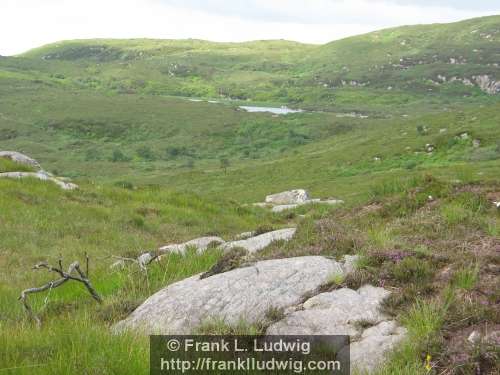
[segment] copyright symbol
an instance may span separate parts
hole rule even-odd
[[[168,350],[171,351],[175,352],[179,350],[181,345],[180,344],[179,340],[175,339],[172,339],[168,341],[166,345]]]

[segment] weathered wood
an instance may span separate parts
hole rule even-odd
[[[35,314],[28,302],[28,295],[30,294],[43,292],[47,290],[51,290],[56,288],[71,280],[84,284],[89,293],[98,303],[102,303],[102,299],[88,278],[87,274],[81,270],[79,262],[73,262],[68,268],[67,273],[63,269],[62,259],[58,259],[58,263],[59,267],[50,266],[47,262],[43,262],[36,264],[33,268],[34,270],[45,269],[51,272],[57,273],[61,278],[50,282],[40,287],[30,288],[22,291],[19,299],[28,315],[32,319],[40,326],[41,322],[40,318]],[[87,272],[88,270],[89,256],[86,257],[87,267]],[[74,275],[75,271],[77,275]]]

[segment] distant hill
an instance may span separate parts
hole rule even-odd
[[[198,40],[155,40],[143,39],[121,40],[83,40],[59,42],[35,49],[17,57],[0,60],[0,69],[25,72],[29,71],[48,76],[56,82],[115,92],[189,96],[198,97],[219,97],[266,102],[272,101],[299,105],[328,106],[350,99],[345,90],[363,87],[370,97],[384,95],[391,99],[393,90],[411,91],[413,95],[435,93],[454,96],[471,96],[483,93],[496,94],[500,92],[500,16],[491,16],[456,23],[401,27],[379,31],[318,46],[286,41],[260,41],[244,43],[216,43]]]

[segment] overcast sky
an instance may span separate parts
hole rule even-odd
[[[262,39],[286,39],[312,43],[324,43],[344,37],[398,25],[456,21],[486,15],[500,14],[500,0],[444,0],[440,1],[430,0],[0,0],[0,55],[13,55],[44,44],[67,39],[98,38],[196,38],[217,41],[242,41]]]

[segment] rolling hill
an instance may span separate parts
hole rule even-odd
[[[500,15],[449,24],[399,27],[350,38],[319,46],[279,40],[242,43],[218,43],[196,40],[81,40],[57,42],[13,57],[0,57],[0,150],[16,150],[36,158],[47,171],[73,179],[81,188],[67,192],[45,181],[0,179],[0,337],[0,373],[74,374],[84,365],[91,374],[140,374],[148,372],[148,342],[142,337],[112,334],[110,328],[155,292],[176,281],[225,264],[221,249],[210,248],[204,253],[170,254],[144,271],[134,264],[120,269],[109,268],[119,258],[132,259],[159,246],[187,241],[199,236],[218,236],[234,241],[243,230],[263,233],[286,227],[298,228],[291,242],[276,241],[256,257],[260,259],[322,255],[337,259],[347,254],[360,256],[360,267],[351,279],[334,279],[322,288],[328,291],[370,283],[390,288],[393,294],[386,307],[389,314],[408,329],[410,340],[400,347],[378,374],[421,375],[463,369],[462,374],[495,372],[495,351],[484,346],[465,349],[471,333],[498,326],[498,261],[499,212],[492,202],[500,200]],[[90,256],[90,278],[105,301],[99,306],[73,283],[29,298],[43,325],[39,329],[27,318],[17,299],[21,290],[46,283],[51,276],[31,269],[36,262],[84,261]],[[343,199],[344,206],[307,205],[279,213],[250,205],[269,194],[296,188],[307,188],[313,197]],[[265,325],[248,326],[243,323],[236,327],[217,324],[200,327],[200,333],[262,334]],[[241,106],[296,107],[304,111],[285,115],[246,112]],[[0,160],[0,172],[32,171],[11,161]]]

